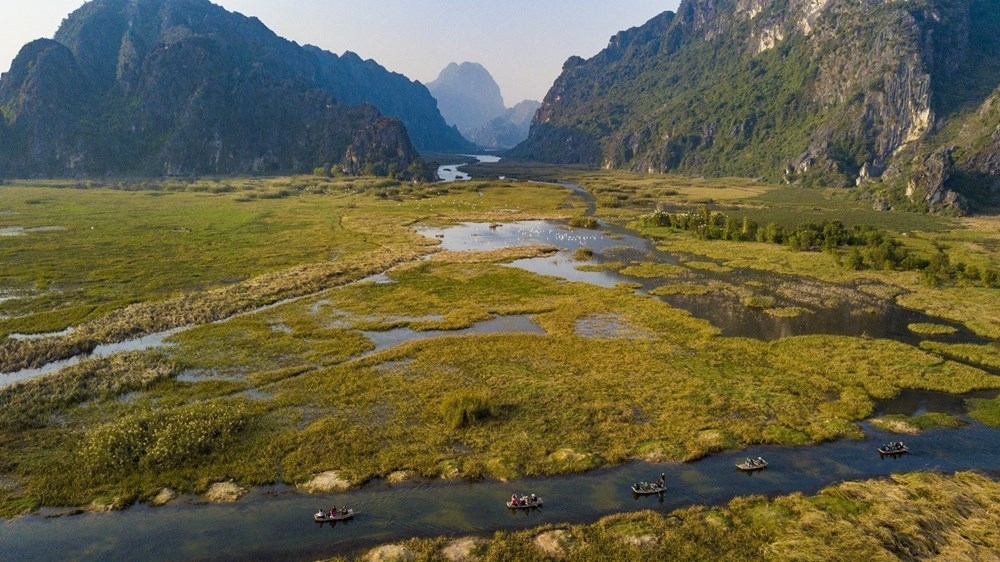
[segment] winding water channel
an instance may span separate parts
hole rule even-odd
[[[546,523],[589,522],[616,512],[649,509],[665,512],[691,504],[718,504],[740,495],[761,494],[771,496],[795,492],[812,493],[831,483],[919,470],[951,471],[972,469],[996,471],[998,458],[995,449],[981,444],[998,442],[1000,431],[974,423],[962,429],[936,429],[906,440],[914,454],[881,459],[875,450],[879,443],[900,438],[865,426],[869,439],[858,441],[843,440],[811,447],[762,447],[715,455],[696,462],[680,464],[654,464],[638,462],[577,475],[499,482],[416,481],[393,485],[377,482],[360,489],[334,494],[306,496],[282,485],[256,490],[236,504],[206,504],[195,498],[183,498],[163,507],[138,506],[119,512],[46,518],[44,513],[0,523],[0,540],[5,560],[312,560],[325,556],[355,553],[376,544],[417,536],[489,534],[500,529],[521,529]],[[316,509],[348,504],[359,513],[354,521],[331,526],[312,523],[311,515]],[[883,406],[886,411],[917,413],[922,409],[942,411],[942,406],[958,402],[951,396],[942,404],[912,408],[937,396],[910,394]],[[502,504],[512,493],[536,493],[546,501],[543,509],[513,513]],[[634,481],[655,479],[661,472],[667,475],[667,492],[662,496],[634,497],[628,487]],[[771,464],[766,470],[750,474],[738,472],[733,465],[747,455],[763,455]]]
[[[283,484],[255,490],[236,504],[209,504],[196,497],[183,497],[164,507],[139,505],[122,512],[74,514],[47,509],[33,515],[0,523],[0,560],[306,560],[357,552],[373,545],[414,536],[489,534],[500,529],[521,529],[546,523],[591,522],[606,514],[647,508],[665,512],[691,504],[718,504],[745,494],[811,493],[833,483],[917,470],[998,470],[998,454],[992,444],[1000,442],[1000,431],[966,419],[969,425],[958,429],[934,429],[906,440],[914,454],[881,460],[875,448],[883,442],[901,438],[862,424],[868,439],[844,440],[808,447],[760,447],[712,455],[696,462],[659,464],[636,462],[581,474],[504,482],[412,481],[396,485],[377,481],[360,489],[325,495],[304,495]],[[792,278],[753,272],[688,272],[684,282],[698,284],[720,279],[732,284],[752,281],[756,290],[773,296],[782,305],[806,306],[811,312],[794,318],[779,318],[746,307],[730,295],[661,298],[713,323],[726,335],[769,339],[811,333],[862,334],[914,343],[921,339],[906,328],[913,321],[954,325],[957,333],[939,338],[948,341],[979,341],[961,326],[898,307],[889,301],[864,301],[866,312],[858,314],[858,295],[840,299],[825,295],[826,307],[810,306],[810,287],[789,294],[779,288]],[[555,256],[517,261],[510,266],[607,287],[628,281],[645,293],[664,281],[628,277],[613,271],[581,271],[578,266],[626,259],[678,263],[678,258],[657,251],[647,241],[621,230],[576,230],[555,222],[533,221],[506,225],[465,224],[450,228],[421,230],[452,250],[482,250],[529,243],[551,244],[562,248]],[[481,323],[465,331],[417,332],[405,329],[366,333],[380,351],[411,339],[488,332],[542,332],[527,316],[512,316]],[[965,397],[910,391],[879,406],[876,415],[895,413],[914,415],[931,411],[965,416]],[[311,522],[312,511],[347,504],[359,513],[354,521],[329,526]],[[512,513],[502,502],[513,493],[536,493],[546,501],[544,509]],[[629,483],[655,478],[665,472],[668,491],[662,496],[633,497]],[[757,474],[739,473],[733,465],[747,455],[763,455],[771,465]],[[589,247],[596,255],[589,263],[573,259],[573,251]],[[996,392],[975,395],[993,398]]]

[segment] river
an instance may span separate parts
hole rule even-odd
[[[839,441],[808,447],[757,447],[714,455],[695,462],[658,464],[637,462],[576,475],[523,479],[513,482],[415,481],[392,485],[377,481],[359,490],[323,495],[304,495],[282,485],[258,489],[236,504],[206,504],[196,498],[182,498],[164,507],[136,506],[121,512],[51,517],[51,511],[0,523],[0,540],[5,560],[39,561],[44,560],[306,560],[355,553],[372,546],[416,536],[488,535],[497,530],[514,530],[549,523],[584,523],[615,512],[650,509],[666,513],[681,506],[723,503],[736,496],[758,494],[772,496],[794,492],[813,493],[830,484],[918,470],[952,471],[974,469],[991,472],[997,470],[997,452],[982,443],[998,443],[1000,431],[973,422],[963,429],[934,429],[905,440],[914,454],[881,458],[875,450],[880,443],[901,438],[864,425],[868,439]],[[962,405],[956,397],[926,393],[906,393],[898,399],[881,405],[880,411],[912,414]],[[358,513],[354,521],[329,526],[313,523],[310,516],[317,508],[329,509],[332,505],[353,507]],[[662,473],[666,474],[667,490],[662,496],[634,497],[628,486],[634,481],[655,479]],[[540,510],[512,512],[502,504],[513,493],[535,493],[546,501]],[[770,461],[767,470],[749,474],[736,471],[734,464],[747,456],[761,456]]]

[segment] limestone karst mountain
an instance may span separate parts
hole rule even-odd
[[[256,19],[230,12],[205,0],[92,0],[66,17],[53,39],[40,39],[26,45],[0,80],[0,174],[10,176],[68,176],[122,174],[188,175],[212,173],[264,173],[306,171],[324,164],[340,165],[348,172],[422,174],[420,157],[410,139],[420,140],[416,148],[460,151],[470,145],[453,128],[447,127],[426,87],[349,53],[341,57],[280,38]]]
[[[447,122],[455,126],[469,140],[481,147],[495,149],[511,148],[527,138],[531,120],[540,103],[532,100],[525,100],[510,108],[505,107],[500,88],[490,73],[477,62],[450,63],[439,75],[437,79],[427,84],[427,88],[437,100],[439,109]]]
[[[665,12],[641,26],[614,35],[606,49],[589,60],[571,57],[534,118],[529,138],[514,151],[522,158],[655,172],[675,171],[713,175],[739,175],[811,185],[863,185],[895,204],[961,211],[969,205],[990,205],[1000,190],[1000,1],[990,0],[683,0],[677,12]]]

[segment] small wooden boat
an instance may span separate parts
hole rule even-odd
[[[542,507],[543,503],[542,499],[533,494],[530,496],[522,496],[518,498],[513,497],[506,501],[506,506],[511,509],[530,509]]]
[[[662,494],[665,490],[665,473],[661,473],[660,480],[649,482],[637,482],[631,486],[632,492],[637,495],[641,495]]]
[[[353,519],[355,515],[355,511],[352,509],[348,509],[344,510],[330,511],[329,512],[320,510],[314,513],[314,521],[319,523],[343,521]]]
[[[879,455],[883,457],[887,455],[892,456],[906,454],[910,452],[908,448],[901,442],[893,442],[878,448]]]
[[[756,459],[748,459],[735,465],[740,471],[750,472],[766,468],[769,464],[761,456]]]
[[[643,495],[662,494],[665,490],[665,483],[661,481],[653,481],[655,482],[643,483],[636,483],[631,486],[632,492],[637,495]]]

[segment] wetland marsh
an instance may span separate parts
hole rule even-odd
[[[763,244],[699,240],[684,232],[627,230],[652,204],[703,205],[704,194],[759,214],[794,215],[798,205],[785,188],[742,182],[707,182],[569,172],[570,178],[596,197],[591,202],[561,185],[504,180],[422,185],[355,179],[300,178],[167,182],[137,190],[28,185],[5,186],[0,228],[63,225],[63,229],[0,238],[0,334],[68,333],[43,338],[7,337],[0,341],[0,372],[15,372],[137,337],[179,328],[162,348],[81,360],[52,373],[0,387],[0,511],[8,517],[45,507],[122,508],[157,497],[166,489],[198,496],[216,482],[232,481],[249,489],[277,484],[290,491],[331,470],[353,488],[402,472],[418,479],[487,480],[489,488],[554,474],[590,474],[636,461],[713,463],[749,446],[869,447],[878,430],[859,424],[877,413],[878,404],[910,389],[958,394],[1000,388],[995,369],[997,323],[995,290],[955,285],[928,286],[909,272],[847,270],[834,252],[796,252]],[[998,222],[963,223],[926,216],[927,232],[907,225],[905,240],[917,251],[952,244],[963,260],[997,267]],[[809,192],[808,205],[835,216],[869,217],[862,204]],[[986,395],[971,416],[991,424],[996,401]],[[592,211],[602,223],[598,230],[569,227],[567,223]],[[619,509],[613,507],[565,518],[583,523]],[[986,427],[928,430],[974,436]],[[466,531],[453,526],[442,533],[481,532],[510,527],[495,525]],[[596,186],[604,182],[625,195],[613,197]],[[944,467],[936,462],[902,467],[907,470]],[[962,305],[977,298],[983,302],[973,311]],[[957,463],[946,470],[984,467]],[[293,496],[310,510],[309,496]]]

